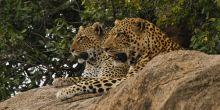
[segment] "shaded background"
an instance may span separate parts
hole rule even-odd
[[[113,26],[114,19],[122,19],[128,17],[140,17],[149,20],[158,26],[173,39],[181,44],[184,48],[198,50],[211,54],[220,54],[220,0],[198,0],[195,2],[192,0],[113,0],[34,0],[0,0],[0,101],[7,99],[19,92],[46,85],[51,83],[54,77],[69,76],[79,76],[84,68],[84,65],[76,65],[76,59],[72,59],[69,49],[72,39],[77,32],[79,26],[97,21],[105,23],[106,26]]]

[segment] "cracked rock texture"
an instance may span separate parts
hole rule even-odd
[[[53,88],[52,86],[48,86],[27,91],[19,94],[12,98],[0,103],[0,110],[70,110],[220,110],[220,55],[208,55],[202,52],[194,51],[181,50],[163,54],[161,54],[152,59],[146,66],[144,70],[143,70],[133,77],[127,80],[121,84],[117,87],[104,94],[88,94],[74,97],[65,101],[60,101],[55,98],[55,93],[61,88]]]

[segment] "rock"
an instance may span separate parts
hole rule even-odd
[[[133,77],[127,80],[121,84],[117,87],[111,90],[107,93],[100,96],[100,94],[91,94],[76,96],[68,100],[64,101],[60,101],[55,98],[55,94],[58,89],[48,86],[27,91],[19,94],[12,98],[0,103],[0,108],[7,110],[46,110],[50,109],[57,110],[66,110],[70,109],[79,110],[220,110],[220,55],[208,55],[204,53],[196,51],[183,51],[181,50],[159,55],[154,58],[146,65],[145,69]]]

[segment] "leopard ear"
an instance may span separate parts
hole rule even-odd
[[[141,22],[137,22],[137,26],[141,32],[142,31],[145,29],[145,22],[139,21]]]
[[[103,24],[99,22],[95,22],[92,26],[93,27],[95,32],[99,35],[105,34],[104,33]]]
[[[83,28],[85,27],[81,26],[79,27],[79,31],[81,31],[85,29]]]
[[[117,19],[116,19],[114,23],[114,25],[116,25],[121,21]]]

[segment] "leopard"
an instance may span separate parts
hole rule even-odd
[[[130,65],[130,68],[126,78],[128,78],[140,72],[152,58],[162,53],[167,53],[171,51],[180,50],[184,49],[179,44],[175,42],[158,28],[158,27],[149,21],[145,19],[139,18],[126,18],[122,20],[116,20],[115,19],[114,26],[110,31],[107,36],[107,39],[104,41],[103,46],[104,51],[116,61],[114,62],[122,62],[127,64]]]
[[[103,24],[99,22],[95,22],[93,25],[86,28],[85,28],[81,26],[79,31],[75,38],[74,42],[72,44],[71,51],[74,57],[75,56],[79,56],[79,62],[83,62],[86,61],[86,64],[93,65],[96,70],[92,74],[96,73],[95,76],[94,75],[92,76],[90,72],[91,71],[84,72],[83,75],[86,76],[91,77],[112,77],[110,78],[118,77],[122,77],[127,74],[128,69],[128,65],[122,63],[117,65],[113,64],[114,59],[113,59],[106,54],[101,47],[101,46],[103,42],[106,38],[103,26]]]
[[[74,38],[72,45],[70,50],[73,56],[78,58],[78,63],[84,63],[86,64],[84,72],[83,72],[81,77],[58,78],[53,82],[54,87],[70,86],[65,88],[64,88],[57,92],[56,97],[59,99],[64,100],[79,94],[88,93],[105,92],[112,88],[113,87],[119,84],[127,74],[128,73],[129,65],[123,63],[117,64],[114,63],[114,59],[106,54],[101,47],[103,43],[103,42],[106,38],[106,34],[109,29],[104,29],[103,24],[99,22],[95,22],[93,25],[89,26],[80,26],[78,32]]]
[[[106,39],[103,40],[102,48],[107,55],[114,59],[114,64],[117,65],[122,63],[130,65],[127,75],[123,77],[117,77],[113,78],[109,77],[103,77],[95,79],[88,80],[81,82],[69,87],[68,89],[64,89],[58,92],[56,95],[62,99],[70,98],[76,95],[87,93],[101,93],[106,92],[113,88],[115,88],[121,83],[135,75],[142,70],[151,59],[158,55],[162,53],[166,53],[172,51],[183,49],[179,44],[173,41],[164,33],[157,27],[152,23],[147,20],[140,18],[127,18],[122,20],[115,20],[114,26],[106,35]]]

